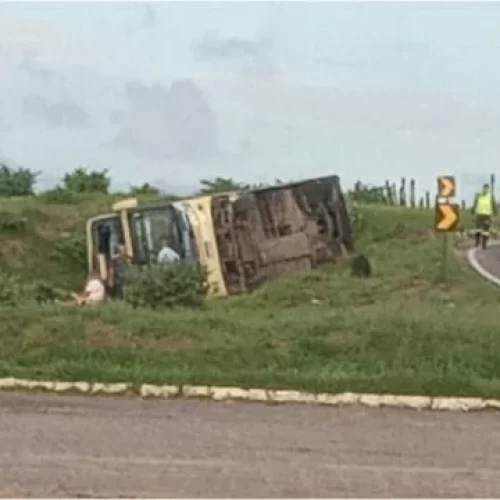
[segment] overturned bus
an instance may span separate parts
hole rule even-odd
[[[114,203],[112,213],[91,218],[87,223],[88,263],[89,271],[97,271],[106,284],[109,295],[118,297],[124,284],[122,270],[124,261],[140,266],[156,264],[162,241],[168,240],[169,244],[184,260],[197,262],[207,269],[209,294],[223,296],[251,291],[264,282],[289,273],[311,269],[324,262],[332,261],[354,251],[353,233],[345,199],[337,176],[329,176],[259,189],[202,196],[151,206],[140,206],[135,198]]]

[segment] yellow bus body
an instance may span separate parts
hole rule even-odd
[[[227,296],[227,291],[221,268],[220,261],[211,209],[212,196],[201,196],[170,203],[174,205],[182,205],[186,211],[187,216],[193,232],[199,263],[206,269],[209,289],[209,295],[218,296]],[[96,222],[113,219],[120,219],[124,235],[130,235],[131,230],[125,213],[127,209],[121,206],[117,207],[117,212],[100,215],[87,220],[86,228],[88,265],[88,272],[96,270],[96,251],[94,247],[94,240],[93,229]],[[127,249],[130,245],[126,244],[127,254],[131,252]],[[130,210],[136,207],[131,204]]]

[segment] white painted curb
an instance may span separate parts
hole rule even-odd
[[[287,390],[246,389],[235,387],[204,386],[182,385],[159,385],[143,384],[139,386],[129,383],[103,383],[40,381],[10,378],[0,378],[0,391],[28,390],[35,391],[42,391],[61,394],[68,393],[74,393],[92,395],[117,395],[138,394],[143,398],[187,398],[208,399],[216,401],[251,401],[255,402],[309,404],[330,406],[361,405],[367,407],[382,407],[405,408],[422,410],[475,411],[489,409],[500,410],[500,400],[476,398],[452,397],[436,397],[404,395],[340,393],[341,394],[315,393]]]
[[[467,253],[467,258],[470,265],[475,271],[485,279],[498,286],[500,286],[500,278],[492,274],[482,267],[477,258],[478,249],[474,247],[469,249]],[[500,246],[500,241],[494,241],[489,243],[489,246]]]

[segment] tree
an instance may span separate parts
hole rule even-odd
[[[25,196],[29,196],[34,194],[34,187],[39,173],[25,168],[21,168],[13,169],[2,163],[0,163],[0,197]]]
[[[354,189],[348,192],[350,199],[355,202],[369,204],[385,204],[387,203],[384,186],[373,186],[365,184],[358,180],[355,184]]]
[[[160,189],[147,183],[145,183],[140,186],[135,186],[131,187],[130,192],[130,194],[135,195],[152,195],[159,196],[161,191],[160,190]]]
[[[72,172],[65,175],[63,179],[63,185],[66,190],[76,193],[99,193],[108,194],[111,181],[107,168],[101,171],[90,171],[84,167],[79,167]]]
[[[240,183],[230,178],[217,177],[216,179],[210,180],[204,179],[200,180],[200,184],[204,187],[197,193],[201,195],[205,195],[226,192],[233,191],[237,191],[249,189],[250,186],[247,184]]]
[[[215,179],[210,180],[204,179],[200,180],[200,184],[204,187],[196,194],[201,195],[206,195],[227,192],[233,191],[256,190],[284,184],[282,180],[276,178],[273,184],[263,183],[247,184],[236,181],[231,178],[216,177]]]
[[[276,186],[283,185],[284,183],[283,181],[278,178],[272,183],[272,184],[260,182],[258,183],[249,185],[248,188],[252,190],[256,190],[263,189]]]

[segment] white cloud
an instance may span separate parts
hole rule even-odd
[[[54,44],[64,38],[66,31],[60,23],[51,20],[22,18],[14,15],[8,14],[0,7],[0,45],[3,56],[17,55],[21,54],[25,51],[34,49],[39,50],[43,50],[48,47],[53,47]]]
[[[500,152],[497,139],[500,134],[500,104],[479,75],[487,74],[498,43],[492,43],[492,54],[483,61],[478,56],[472,65],[479,76],[453,80],[450,76],[461,72],[459,57],[446,58],[453,46],[417,31],[405,38],[404,29],[394,33],[366,13],[362,26],[379,25],[369,32],[368,43],[356,30],[357,16],[341,18],[343,25],[333,33],[330,18],[322,28],[324,34],[315,39],[313,10],[309,11],[309,27],[297,27],[293,17],[277,16],[272,29],[260,31],[240,14],[241,29],[227,20],[210,58],[196,62],[189,43],[201,39],[207,28],[202,14],[183,8],[181,17],[162,18],[161,6],[155,8],[155,16],[143,17],[144,12],[135,10],[137,17],[120,17],[125,11],[107,6],[109,17],[88,14],[83,23],[78,16],[59,16],[56,20],[21,17],[0,7],[0,132],[5,155],[33,168],[43,170],[56,177],[83,162],[97,168],[108,168],[122,182],[137,183],[159,178],[192,185],[200,176],[227,175],[246,179],[307,176],[335,171],[352,182],[356,177],[393,178],[418,173],[432,184],[435,169],[470,169],[473,164],[491,165]],[[175,126],[180,114],[158,89],[186,76],[205,92],[207,104],[216,116],[219,154],[215,160],[204,154],[185,162],[168,153],[174,136],[178,142],[189,143]],[[133,80],[148,94],[147,99],[130,100],[126,84]],[[90,124],[86,127],[47,127],[48,123],[64,124],[68,120]],[[214,14],[216,28],[223,27],[224,15]],[[260,53],[267,66],[251,66]],[[189,137],[207,135],[200,126]],[[173,13],[175,4],[169,4],[167,13]],[[261,39],[272,43],[250,44]],[[239,11],[233,6],[232,21]],[[121,145],[114,143],[121,136]]]

